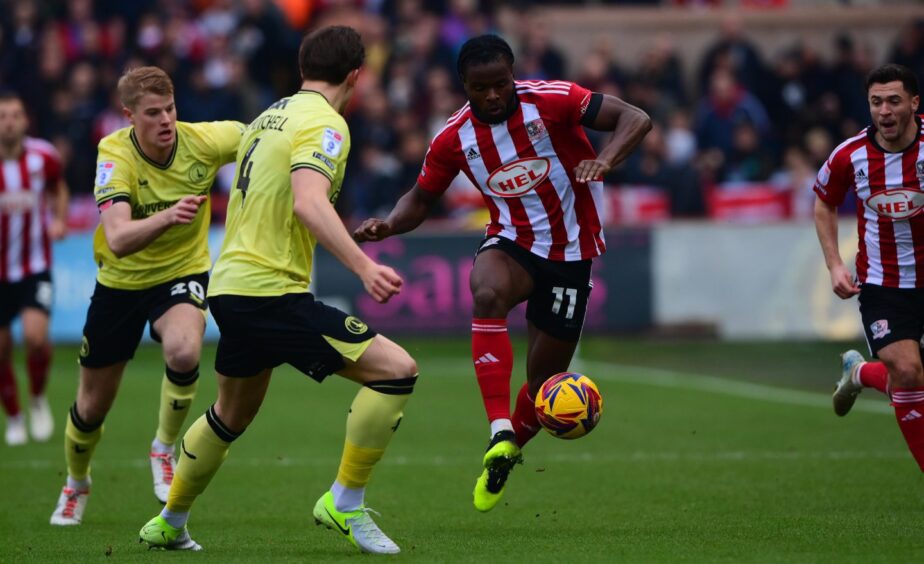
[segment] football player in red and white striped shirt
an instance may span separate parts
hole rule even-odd
[[[48,335],[49,314],[52,301],[51,268],[51,240],[62,238],[66,230],[68,191],[63,179],[61,163],[54,148],[47,142],[26,137],[28,122],[22,100],[14,94],[0,92],[0,400],[7,415],[5,439],[9,445],[24,444],[27,440],[25,421],[20,411],[17,387],[12,365],[12,341],[10,326],[14,319],[21,315],[31,393],[29,429],[34,440],[44,441],[51,437],[53,427],[52,415],[44,394],[51,357]],[[54,214],[50,220],[47,214],[46,207],[49,203]]]
[[[500,499],[509,471],[522,459],[520,448],[539,431],[533,399],[541,384],[552,375],[567,370],[579,340],[591,287],[591,260],[606,251],[602,230],[603,176],[627,157],[652,126],[646,113],[614,97],[593,92],[566,81],[514,81],[513,68],[514,57],[509,45],[497,36],[487,35],[471,39],[462,47],[457,65],[468,101],[433,139],[416,183],[385,220],[368,219],[353,233],[357,241],[376,241],[417,228],[457,174],[462,171],[481,192],[491,216],[485,238],[478,250],[469,282],[473,296],[472,351],[474,366],[491,429],[491,440],[483,460],[484,470],[474,486],[475,508],[488,512]],[[507,330],[507,313],[524,300],[527,304],[528,335],[527,382],[520,388],[512,418],[510,412],[510,380],[514,358]],[[613,132],[613,136],[599,156],[595,153],[581,126]]]
[[[882,362],[865,362],[858,351],[848,351],[842,355],[842,375],[833,397],[835,413],[842,416],[849,412],[862,387],[871,387],[890,395],[898,424],[918,465],[924,472],[924,370],[921,358],[921,343],[924,336],[924,213],[924,121],[916,113],[920,104],[919,86],[914,74],[902,65],[888,64],[872,71],[866,81],[872,125],[839,145],[819,172],[814,189],[816,193],[815,223],[835,294],[844,300],[859,294],[860,310],[870,352]],[[859,248],[856,260],[856,279],[841,260],[838,247],[837,208],[852,188],[857,199]]]

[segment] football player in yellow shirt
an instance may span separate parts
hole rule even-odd
[[[177,470],[164,510],[141,529],[140,537],[154,547],[199,550],[186,528],[190,508],[222,464],[232,442],[241,435],[259,411],[274,368],[286,362],[319,382],[334,372],[361,385],[347,417],[346,437],[339,469],[331,488],[316,501],[313,512],[317,522],[337,531],[365,553],[399,553],[399,547],[377,527],[364,503],[364,492],[375,464],[380,460],[398,425],[417,378],[417,364],[404,349],[371,329],[359,319],[315,300],[309,289],[313,251],[318,241],[362,280],[366,291],[380,303],[398,293],[403,280],[391,268],[373,262],[353,241],[333,207],[341,187],[350,144],[349,130],[341,114],[351,97],[365,54],[359,35],[352,28],[336,26],[318,30],[304,38],[298,55],[303,85],[298,92],[271,105],[249,125],[239,147],[237,176],[228,209],[227,232],[209,290],[210,307],[221,332],[216,358],[219,392],[217,401],[184,434]]]
[[[88,311],[79,358],[80,378],[76,401],[70,410],[65,432],[65,450],[68,474],[50,522],[54,525],[75,525],[81,522],[90,491],[90,460],[103,431],[103,422],[114,401],[124,369],[140,342],[145,326],[149,324],[151,336],[161,343],[166,367],[161,389],[159,422],[150,452],[155,496],[164,503],[174,474],[174,445],[197,388],[210,262],[207,239],[210,211],[208,193],[219,167],[233,160],[245,126],[238,122],[178,123],[172,81],[159,67],[142,67],[128,71],[117,83],[123,111],[133,126],[112,133],[99,142],[95,194],[101,219],[94,238],[94,257],[98,265],[97,282]]]

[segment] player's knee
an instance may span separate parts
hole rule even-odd
[[[889,374],[891,386],[902,388],[924,386],[924,371],[920,363],[912,361],[900,361],[889,367]]]
[[[401,349],[401,354],[396,358],[392,376],[392,379],[403,379],[413,377],[418,374],[418,368],[415,359],[403,349]]]
[[[506,304],[502,297],[495,288],[484,286],[474,289],[472,294],[474,311],[475,315],[481,317],[486,317],[505,316],[507,312],[506,309]]]
[[[213,412],[216,422],[220,422],[221,426],[227,431],[238,436],[244,432],[256,416],[259,410],[259,404],[255,404],[244,402],[230,400],[220,395],[213,407]]]
[[[38,355],[44,355],[50,353],[50,343],[45,333],[41,332],[30,334],[24,334],[24,341],[27,355],[31,356]]]
[[[185,340],[184,342],[174,345],[165,350],[166,363],[169,368],[178,373],[187,373],[193,370],[198,366],[200,357],[199,348],[193,343]]]
[[[107,402],[102,398],[90,396],[78,399],[75,403],[74,411],[81,423],[88,428],[93,427],[97,427],[102,424],[108,413],[111,402]]]

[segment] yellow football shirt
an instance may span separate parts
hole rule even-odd
[[[311,274],[312,258],[316,240],[294,213],[290,172],[302,168],[310,168],[330,178],[329,200],[334,204],[340,192],[350,145],[349,133],[345,120],[317,91],[302,90],[291,96],[280,100],[269,107],[248,126],[238,150],[238,166],[228,207],[225,238],[210,281],[208,295],[272,296],[307,292]]]
[[[131,206],[133,220],[143,219],[172,206],[183,197],[190,195],[208,195],[219,167],[234,160],[245,125],[239,122],[225,121],[221,122],[195,123],[177,122],[176,142],[167,163],[162,165],[150,160],[141,150],[132,128],[123,128],[102,139],[99,144],[94,195],[101,210],[113,202],[125,201]],[[102,225],[98,226],[94,235],[94,258],[98,266],[98,281],[108,287],[131,290],[148,288],[184,276],[207,271],[211,265],[207,242],[210,213],[210,201],[206,200],[191,224],[173,226],[142,250],[122,258],[115,257],[108,245]]]

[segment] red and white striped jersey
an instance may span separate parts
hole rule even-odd
[[[62,172],[58,153],[50,143],[39,139],[25,138],[22,152],[18,158],[0,161],[0,242],[0,282],[16,282],[30,275],[48,271],[51,267],[51,252],[48,231],[48,218],[45,205],[46,191],[53,191],[57,189]]]
[[[896,153],[887,152],[879,146],[875,139],[875,128],[868,127],[836,148],[818,173],[814,189],[819,198],[832,205],[839,205],[844,199],[849,189],[853,188],[857,198],[857,211],[859,246],[856,261],[856,271],[859,282],[894,288],[924,288],[924,202],[924,127],[921,116],[915,116],[918,138],[904,151]]]
[[[595,159],[596,155],[581,126],[581,122],[590,102],[592,93],[576,84],[562,81],[515,81],[519,103],[516,111],[504,123],[488,124],[476,119],[468,103],[455,113],[432,141],[417,182],[422,189],[434,193],[443,193],[460,170],[479,188],[490,212],[486,235],[505,237],[541,257],[556,261],[574,261],[595,258],[606,250],[602,231],[603,181],[576,183],[573,170],[582,160]]]

